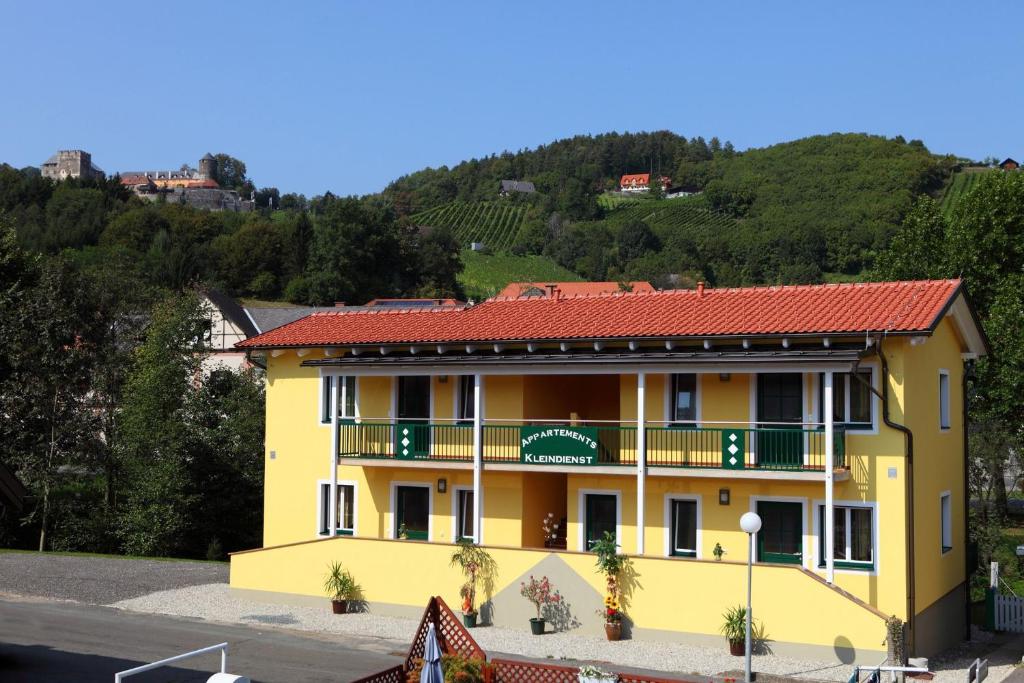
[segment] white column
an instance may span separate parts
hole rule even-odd
[[[330,474],[330,499],[328,505],[328,534],[332,536],[336,535],[336,523],[338,512],[337,508],[338,498],[338,476],[337,467],[339,439],[339,423],[338,419],[339,397],[341,382],[339,376],[333,376],[331,380],[331,396],[330,400],[331,418]]]
[[[637,497],[636,530],[637,539],[636,546],[637,555],[643,555],[645,551],[645,487],[646,467],[645,394],[646,374],[642,372],[637,374],[637,434],[636,438],[637,456]]]
[[[474,494],[473,501],[473,519],[474,539],[477,544],[483,544],[482,525],[482,469],[483,461],[482,416],[481,412],[482,404],[482,377],[479,373],[474,375],[473,412],[473,490]]]
[[[825,460],[824,464],[825,472],[825,518],[824,522],[825,558],[827,580],[830,584],[834,582],[834,466],[833,445],[834,439],[833,410],[833,371],[825,371],[824,376],[824,395],[823,406],[825,427],[824,438]]]

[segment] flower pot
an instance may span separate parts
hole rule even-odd
[[[621,632],[622,628],[621,623],[605,623],[604,626],[607,640],[612,641],[619,641],[621,638]]]
[[[531,631],[533,635],[543,635],[545,628],[545,618],[531,618],[530,621]]]
[[[463,622],[464,626],[468,628],[474,628],[477,624],[477,612],[471,613],[463,613]]]
[[[335,614],[345,614],[347,611],[347,600],[332,600],[332,612]]]
[[[745,656],[745,640],[740,640],[738,641],[729,641],[730,654],[734,656]]]

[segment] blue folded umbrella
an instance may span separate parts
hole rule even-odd
[[[441,663],[441,650],[438,641],[434,623],[430,623],[426,637],[424,652],[424,666],[420,678],[421,683],[444,683],[444,678]]]

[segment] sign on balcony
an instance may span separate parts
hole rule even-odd
[[[744,460],[744,444],[745,430],[733,429],[726,429],[722,431],[722,466],[726,469],[742,469],[745,467]]]
[[[598,448],[597,429],[592,427],[575,427],[554,426],[550,427],[520,427],[520,462],[524,464],[551,465],[596,465],[598,461]]]

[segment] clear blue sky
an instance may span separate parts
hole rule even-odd
[[[1012,2],[645,2],[389,2],[105,3],[8,2],[0,11],[0,42],[6,56],[0,110],[0,160],[16,166],[37,165],[59,148],[84,148],[106,172],[193,165],[204,152],[227,152],[245,161],[256,184],[305,193],[359,194],[376,191],[404,173],[583,133],[668,129],[687,136],[717,136],[743,150],[818,133],[853,131],[921,138],[931,150],[973,157],[1024,156],[1021,123],[1024,100],[1023,4]]]

